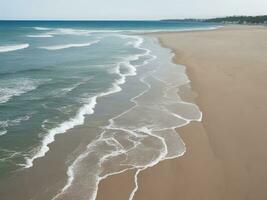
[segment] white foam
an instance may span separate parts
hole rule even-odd
[[[26,121],[30,119],[30,116],[28,115],[20,117],[19,117],[12,120],[9,120],[9,119],[5,121],[0,121],[0,129],[3,129],[1,130],[0,131],[0,136],[4,135],[8,132],[7,128],[12,126],[16,126],[20,124],[21,122]]]
[[[25,43],[26,44],[22,44],[12,45],[0,46],[0,53],[2,53],[14,51],[24,49],[29,47],[29,44]]]
[[[91,31],[89,30],[78,29],[64,28],[54,28],[56,29],[51,29],[51,31],[48,31],[47,34],[56,35],[71,35],[86,36],[90,36]]]
[[[45,31],[46,30],[51,30],[51,28],[43,27],[34,27],[35,30]]]
[[[80,81],[81,82],[76,83],[69,87],[64,88],[60,88],[55,90],[50,93],[52,96],[61,97],[65,95],[74,90],[80,86],[87,83],[91,78],[92,80],[92,77],[87,77],[89,78],[85,78]]]
[[[7,130],[1,130],[0,132],[0,136],[2,136],[6,134],[7,132]]]
[[[72,44],[57,45],[51,46],[39,47],[40,49],[53,50],[58,50],[70,48],[73,48],[86,47],[90,46],[99,42],[99,40],[95,40],[97,41],[87,42],[89,43]]]
[[[26,93],[36,89],[38,86],[42,84],[43,80],[37,80],[22,78],[20,79],[12,79],[0,81],[1,86],[0,91],[0,104],[5,103],[12,99],[14,97],[19,96]]]
[[[27,35],[27,37],[34,38],[50,38],[54,36],[47,34],[37,34],[35,35]]]
[[[8,126],[14,126],[18,125],[22,122],[24,121],[28,121],[30,118],[30,116],[28,115],[24,115],[26,116],[19,117],[13,120],[8,120],[7,123],[8,121]]]
[[[0,149],[1,154],[4,153],[4,157],[3,155],[0,159],[0,161],[5,162],[12,159],[13,158],[17,156],[20,156],[21,154],[21,152],[18,152],[6,149]]]
[[[105,30],[89,29],[79,29],[63,28],[57,28],[53,29],[49,29],[52,30],[48,32],[49,34],[56,35],[73,35],[86,36],[90,36],[92,33],[103,34],[118,33],[123,31],[121,30],[113,30],[109,29]]]

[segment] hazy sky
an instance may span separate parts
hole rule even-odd
[[[152,19],[175,18],[202,17],[209,17],[231,15],[260,15],[267,14],[267,0],[0,0],[0,19]]]

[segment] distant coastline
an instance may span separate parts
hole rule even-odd
[[[245,24],[250,25],[248,24],[257,25],[267,25],[267,15],[262,15],[260,16],[230,16],[217,18],[203,19],[196,19],[192,18],[186,19],[171,19],[161,20],[164,21],[175,22],[179,21],[188,22],[210,22],[228,24]]]

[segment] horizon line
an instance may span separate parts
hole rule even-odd
[[[170,18],[152,19],[0,19],[0,21],[51,21],[60,22],[69,21],[86,22],[93,21],[97,22],[98,21],[114,21],[112,22],[121,21],[129,22],[132,21],[155,21],[174,20],[203,20],[219,18],[232,17],[252,17],[267,16],[265,15],[227,15],[223,16],[205,17],[196,17],[178,18]]]

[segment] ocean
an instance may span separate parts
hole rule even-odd
[[[0,187],[0,193],[1,199],[13,199],[18,196],[22,199],[95,199],[99,182],[107,177],[132,169],[137,169],[135,176],[136,186],[128,200],[132,199],[138,187],[137,179],[139,172],[155,165],[162,160],[176,158],[184,154],[186,150],[185,145],[174,128],[184,126],[192,121],[200,121],[202,117],[201,112],[195,104],[183,100],[179,93],[180,88],[185,86],[190,87],[190,82],[185,72],[185,67],[172,62],[173,53],[168,49],[161,47],[157,39],[147,34],[152,32],[165,31],[207,30],[216,28],[217,24],[201,23],[154,21],[82,21],[78,22],[64,21],[0,21]],[[16,189],[16,194],[9,193],[10,189]],[[36,178],[44,172],[43,179]]]

